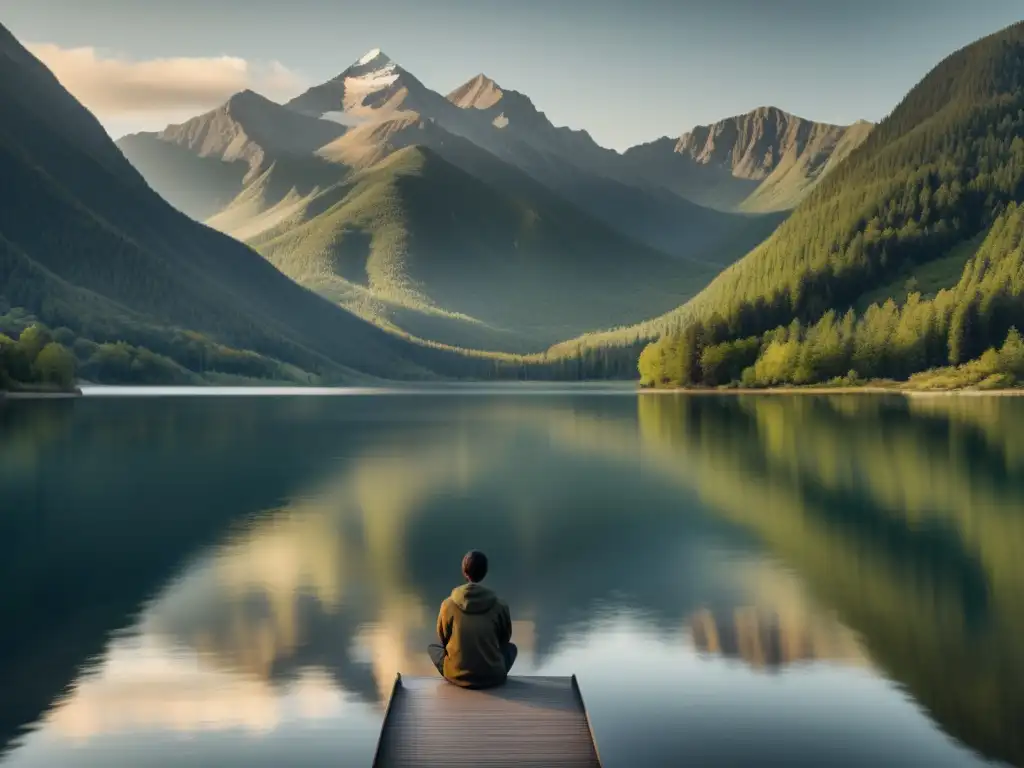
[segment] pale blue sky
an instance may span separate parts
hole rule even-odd
[[[701,0],[697,2],[581,0],[273,0],[15,0],[0,10],[0,19],[22,42],[53,44],[61,49],[93,47],[96,58],[149,59],[231,56],[251,62],[255,86],[281,99],[291,90],[331,78],[370,48],[379,47],[433,89],[446,93],[481,71],[504,86],[525,92],[557,124],[587,129],[602,145],[621,148],[769,104],[815,120],[840,123],[882,118],[931,67],[953,50],[1024,17],[1021,0]],[[184,86],[130,110],[115,97],[91,96],[102,84],[68,87],[94,109],[114,136],[203,111],[192,104],[221,98],[216,84],[211,67],[209,88],[193,100]],[[288,70],[287,77],[267,66],[275,60]],[[110,71],[99,62],[96,79]],[[71,71],[84,72],[84,66],[67,64]],[[202,78],[202,65],[190,76]]]

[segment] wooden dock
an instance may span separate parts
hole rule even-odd
[[[588,716],[575,677],[512,677],[502,686],[484,690],[470,690],[457,687],[438,677],[402,677],[398,674],[387,707],[374,761],[374,768],[453,766],[523,766],[579,768],[601,768]]]

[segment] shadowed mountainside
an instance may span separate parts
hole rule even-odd
[[[10,305],[24,307],[54,327],[61,324],[97,340],[142,340],[170,335],[181,329],[201,332],[232,346],[249,349],[308,370],[337,376],[354,375],[355,371],[381,376],[431,375],[413,362],[418,354],[444,359],[430,350],[420,350],[341,310],[288,279],[256,253],[236,241],[188,219],[154,194],[93,118],[7,30],[0,28],[0,100],[9,116],[0,127],[0,171],[5,180],[0,207],[0,294]]]

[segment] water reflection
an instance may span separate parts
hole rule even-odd
[[[1013,556],[1024,536],[1020,511],[1023,408],[1014,401],[775,398],[390,397],[385,398],[85,401],[0,408],[0,492],[14,513],[3,518],[4,615],[18,616],[17,630],[0,635],[0,670],[5,681],[1,723],[10,765],[108,764],[145,748],[153,765],[273,765],[368,764],[393,674],[430,674],[423,648],[432,637],[437,606],[457,580],[459,557],[469,547],[485,548],[496,567],[489,581],[512,604],[519,673],[579,674],[607,764],[656,764],[667,755],[711,765],[755,759],[797,765],[913,762],[932,765],[971,765],[971,749],[1013,763],[1024,759],[1019,717],[1024,710],[1024,652],[1019,650],[1021,568]],[[964,741],[965,749],[945,740],[934,723]]]
[[[905,687],[950,732],[990,756],[1018,763],[1024,760],[1024,653],[1019,639],[1024,631],[1024,565],[1019,557],[1024,538],[1024,488],[1020,428],[1024,420],[1024,402],[1018,399],[920,398],[890,400],[849,396],[826,398],[749,398],[701,402],[679,398],[642,398],[639,423],[646,440],[665,449],[664,461],[677,461],[712,510],[754,532],[812,585],[815,593],[861,634],[874,662]]]
[[[324,719],[337,716],[341,711],[343,702],[331,680],[316,669],[305,670],[286,686],[276,688],[253,676],[238,675],[205,662],[201,649],[168,645],[159,635],[143,635],[130,639],[118,639],[111,644],[101,665],[78,682],[73,693],[50,713],[47,723],[60,735],[82,743],[96,735],[155,730],[174,731],[184,733],[240,729],[254,733],[269,733],[287,719],[289,709],[295,709],[303,719]]]
[[[703,653],[741,659],[750,666],[760,669],[775,669],[789,665],[819,660],[862,662],[864,657],[853,635],[840,625],[815,617],[806,625],[779,613],[761,611],[748,607],[740,607],[729,613],[716,614],[705,609],[691,616],[689,627],[695,646]]]

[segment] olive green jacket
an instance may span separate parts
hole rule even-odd
[[[507,676],[503,647],[511,640],[511,621],[509,608],[493,591],[477,583],[467,583],[453,590],[450,596],[442,602],[437,621],[437,634],[446,651],[443,668],[445,678],[454,684],[469,688],[489,687],[503,683]]]

